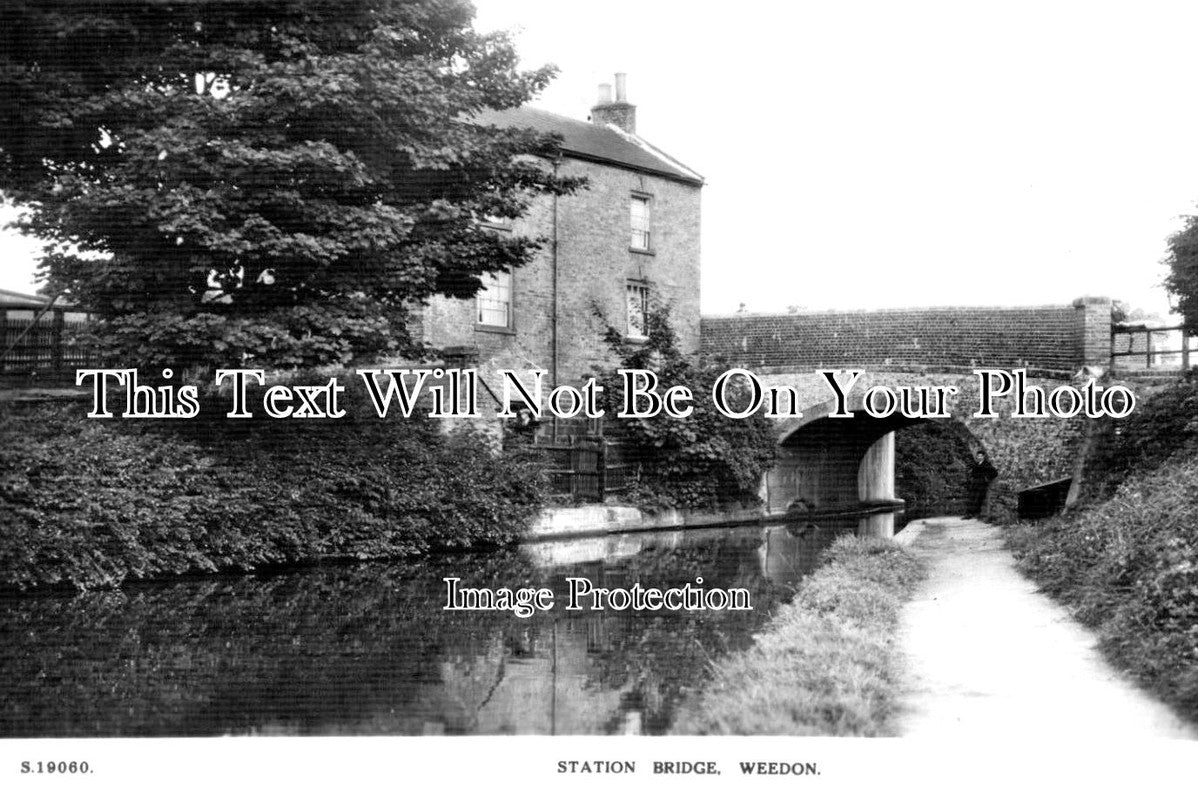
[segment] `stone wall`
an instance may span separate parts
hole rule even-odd
[[[782,315],[745,315],[706,317],[702,320],[702,347],[705,352],[719,355],[736,364],[765,371],[831,367],[897,367],[907,369],[944,369],[955,371],[987,367],[1006,369],[1025,367],[1032,373],[1072,373],[1084,365],[1105,365],[1110,359],[1110,302],[1108,298],[1081,298],[1069,306],[1009,307],[951,307],[857,311],[802,312]]]

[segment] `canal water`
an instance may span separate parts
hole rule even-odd
[[[750,645],[753,636],[817,563],[819,554],[837,535],[858,530],[858,521],[846,521],[621,535],[530,544],[513,551],[429,558],[418,562],[318,567],[271,574],[138,583],[119,590],[82,594],[0,595],[0,735],[12,737],[415,734],[597,734],[666,732],[680,704],[703,683],[713,660]],[[588,578],[597,588],[680,587],[701,577],[706,588],[745,588],[751,595],[753,611],[564,610],[568,578]],[[550,587],[558,598],[554,608],[522,619],[509,611],[446,611],[446,577],[457,577],[464,587]]]

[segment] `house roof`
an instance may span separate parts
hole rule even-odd
[[[500,111],[486,110],[475,118],[477,122],[503,127],[531,128],[541,133],[557,133],[563,137],[562,150],[564,154],[584,160],[621,166],[641,172],[660,176],[695,185],[703,185],[703,177],[634,134],[630,134],[613,125],[600,125],[529,107],[520,107]]]

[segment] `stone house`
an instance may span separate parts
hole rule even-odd
[[[599,101],[587,122],[527,107],[484,114],[479,121],[502,126],[524,127],[561,134],[560,153],[534,155],[559,174],[586,176],[589,186],[569,196],[537,198],[526,216],[499,227],[547,241],[530,263],[509,274],[486,275],[483,290],[472,300],[433,297],[418,315],[416,333],[430,345],[478,364],[484,382],[494,369],[545,370],[548,386],[576,382],[596,364],[611,360],[601,336],[610,324],[634,340],[645,335],[645,310],[651,299],[667,303],[683,349],[694,353],[699,347],[700,196],[703,178],[635,134],[635,106],[627,101],[623,74],[617,74],[614,100],[611,85],[601,84]]]

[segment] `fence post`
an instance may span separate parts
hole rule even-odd
[[[568,435],[570,473],[569,474],[569,490],[572,498],[577,498],[579,493],[579,476],[581,464],[581,457],[577,447],[574,434]],[[555,417],[555,425],[558,418]]]
[[[597,487],[598,500],[601,504],[605,499],[606,489],[606,473],[607,451],[607,444],[605,440],[600,439],[596,457]]]
[[[1190,337],[1188,331],[1183,327],[1181,331],[1181,363],[1183,372],[1188,371],[1190,367],[1190,351],[1189,347],[1190,341]]]
[[[63,344],[64,322],[65,318],[63,309],[53,309],[53,317],[51,339],[51,371],[56,374],[62,372],[63,362]]]

